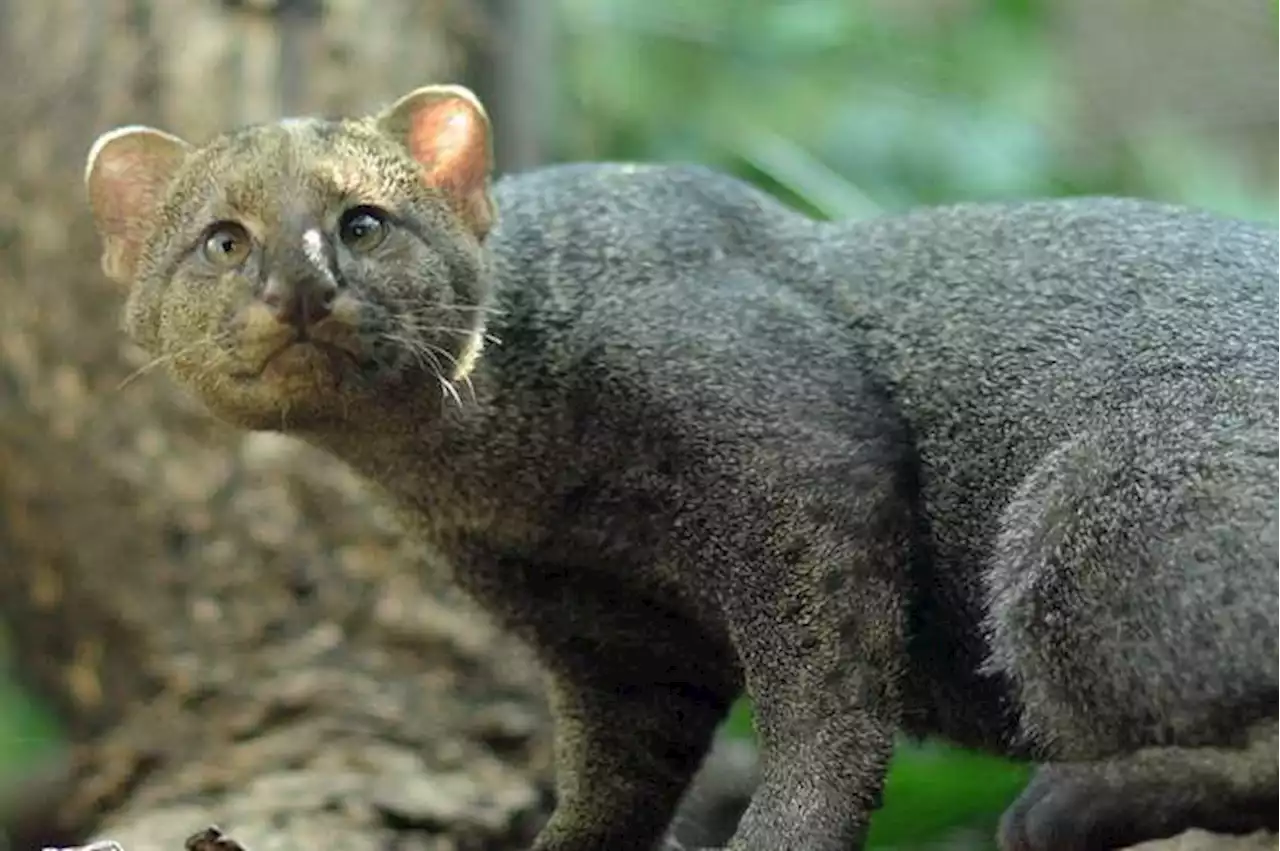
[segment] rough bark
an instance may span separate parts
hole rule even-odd
[[[556,58],[554,22],[556,3],[519,0],[472,0],[484,13],[484,28],[472,37],[464,71],[464,80],[501,120],[493,125],[496,168],[501,172],[523,171],[548,161],[547,130],[555,120],[555,99],[549,90]]]

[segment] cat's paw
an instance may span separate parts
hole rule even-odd
[[[1088,766],[1047,766],[1040,769],[1021,795],[1002,816],[999,831],[1000,851],[1108,851],[1181,832],[1167,806],[1126,795]]]

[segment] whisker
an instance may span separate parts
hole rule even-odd
[[[445,357],[452,364],[455,375],[455,381],[464,382],[468,392],[474,402],[478,402],[478,396],[476,392],[474,383],[468,373],[461,370],[461,363],[458,357],[448,351],[425,340],[419,338],[420,335],[438,331],[452,332],[469,336],[476,332],[472,329],[462,329],[443,326],[434,326],[424,325],[418,322],[405,322],[408,327],[415,336],[414,346],[426,348]],[[502,343],[496,336],[486,334],[482,338],[497,345]],[[440,369],[439,374],[444,374]]]
[[[477,329],[463,329],[440,326],[422,326],[416,329],[425,332],[437,332],[454,333],[469,336],[474,333]],[[501,345],[502,341],[496,335],[486,332],[482,334],[486,342],[492,343],[495,345]]]
[[[440,375],[440,381],[458,407],[458,410],[462,411],[462,398],[453,382]],[[449,359],[453,364],[453,371],[458,372],[458,359],[444,349],[424,341],[421,345],[427,347],[432,351],[438,352]],[[461,376],[471,390],[471,397],[475,400],[475,387],[466,376]]]
[[[464,373],[460,379],[466,388],[474,403],[478,404],[478,397],[469,373]]]
[[[426,333],[438,332],[447,333],[453,333],[468,336],[475,333],[479,329],[473,328],[462,328],[439,325],[424,325],[416,321],[407,322],[415,332]],[[484,332],[482,336],[486,342],[496,345],[502,345],[502,340],[492,333]],[[415,317],[405,317],[411,319]]]
[[[479,309],[473,310],[468,308],[446,307],[442,305],[431,305],[424,307],[415,307],[402,311],[397,311],[398,316],[411,316],[417,319],[435,319],[435,317],[457,314],[458,319],[469,321],[476,319],[482,321],[497,316],[506,316],[508,311],[500,310],[496,311]]]
[[[221,348],[215,349],[215,356],[204,363],[199,375],[199,379],[203,380],[209,377],[215,368],[231,358],[231,353]]]
[[[441,378],[443,370],[441,365],[434,353],[424,347],[422,342],[413,338],[398,334],[388,333],[384,335],[386,339],[408,350],[414,357],[420,367],[431,372],[436,378]]]
[[[474,333],[470,330],[425,327],[407,321],[405,333],[384,332],[380,335],[385,340],[407,350],[416,360],[419,367],[433,375],[441,385],[442,397],[451,398],[460,410],[465,406],[455,383],[446,377],[441,358],[446,359],[453,367],[454,372],[459,371],[460,364],[457,356],[443,348],[417,336],[429,330],[448,330],[460,333]],[[468,374],[455,379],[464,383],[473,402],[477,402],[478,398],[474,384]]]
[[[407,314],[437,314],[450,311],[481,313],[486,313],[490,315],[504,315],[508,312],[504,309],[487,305],[445,304],[431,304],[408,311]]]
[[[420,341],[420,344],[428,349],[444,356],[453,364],[455,368],[458,366],[458,362],[455,356],[454,356],[446,350],[427,341]]]
[[[452,398],[461,411],[463,404],[461,398],[452,382],[439,375],[438,378],[444,391]]]
[[[459,371],[460,364],[457,358],[446,350],[422,340],[422,345],[426,346],[447,358],[453,365],[455,373]],[[460,380],[464,382],[474,402],[478,401],[474,386],[469,375],[464,373]],[[450,390],[461,408],[462,403],[452,382],[447,382]]]
[[[425,370],[430,369],[418,348],[412,341],[397,334],[389,332],[385,332],[380,336],[386,341],[394,344],[400,348],[407,349],[410,354],[418,364],[421,369]]]
[[[119,382],[115,389],[115,392],[120,392],[137,379],[148,373],[154,369],[174,359],[178,353],[170,353],[154,358],[141,367],[128,374],[124,379]]]
[[[480,329],[474,326],[468,327],[464,327],[436,324],[427,324],[425,320],[434,317],[416,316],[407,315],[403,318],[409,321],[406,323],[417,329],[447,331],[466,334],[474,333]]]
[[[191,353],[204,346],[216,346],[230,337],[228,332],[224,331],[216,334],[210,334],[181,349],[154,358],[122,379],[116,387],[114,392],[119,392],[139,378],[159,367],[172,362]],[[214,348],[219,355],[224,354],[220,348]]]

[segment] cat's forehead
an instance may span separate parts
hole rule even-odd
[[[269,217],[279,208],[326,208],[339,203],[362,203],[390,207],[412,189],[414,170],[410,162],[370,128],[360,123],[309,118],[293,118],[241,128],[216,138],[197,152],[188,170],[185,194],[198,203],[208,203]]]
[[[222,165],[245,165],[269,167],[304,167],[313,160],[321,160],[335,155],[358,156],[370,145],[371,136],[354,123],[313,118],[287,118],[276,122],[248,125],[226,132],[210,141],[201,151],[205,157]]]

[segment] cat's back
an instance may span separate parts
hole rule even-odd
[[[573,286],[568,277],[598,289],[606,283],[613,289],[662,286],[664,282],[727,261],[753,264],[775,281],[785,276],[772,270],[781,263],[790,232],[807,228],[812,223],[747,183],[713,169],[691,164],[592,163],[557,164],[501,178],[493,188],[499,223],[489,241],[502,270],[531,278],[554,272],[560,285]]]
[[[939,555],[953,563],[974,563],[992,540],[995,520],[1013,490],[1046,454],[1084,431],[1115,428],[1141,410],[1158,407],[1169,420],[1230,434],[1234,445],[1264,444],[1277,427],[1277,234],[1264,226],[1162,204],[1123,199],[1075,199],[1024,203],[960,205],[830,228],[831,307],[858,329],[866,353],[913,432]]]
[[[1123,357],[1150,362],[1217,361],[1225,357],[1275,370],[1275,356],[1264,345],[1276,342],[1277,274],[1280,250],[1275,231],[1257,224],[1170,205],[1128,199],[1083,198],[1010,204],[956,205],[830,228],[830,260],[845,314],[862,319],[887,367],[908,380],[914,366],[925,381],[930,368],[968,370],[1020,380],[1045,370],[1077,373]]]

